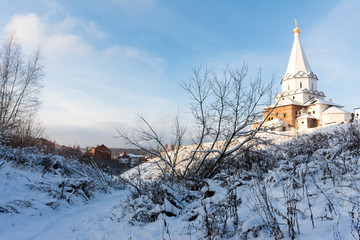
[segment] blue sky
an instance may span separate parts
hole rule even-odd
[[[23,44],[26,54],[38,46],[42,50],[46,72],[39,116],[46,128],[45,136],[61,144],[89,146],[103,143],[112,147],[122,146],[120,139],[114,139],[115,128],[129,129],[136,124],[135,112],[144,112],[158,129],[169,125],[173,116],[179,109],[186,115],[188,107],[188,97],[178,84],[189,79],[193,67],[205,65],[220,69],[227,65],[232,68],[241,67],[244,61],[249,65],[249,76],[254,75],[258,69],[262,69],[264,79],[270,79],[272,74],[276,74],[276,84],[280,84],[281,78],[285,72],[293,41],[294,18],[298,18],[298,25],[301,30],[301,40],[312,70],[319,77],[318,88],[335,102],[344,105],[345,109],[352,112],[354,107],[360,107],[359,97],[360,81],[358,76],[360,45],[359,21],[360,1],[353,0],[283,1],[222,1],[118,0],[93,1],[85,0],[65,0],[61,1],[45,0],[15,0],[2,2],[0,6],[0,25],[3,37],[7,31],[14,31]]]

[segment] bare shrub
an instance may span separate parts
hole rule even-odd
[[[219,75],[215,70],[198,68],[193,70],[193,75],[188,82],[183,83],[182,87],[189,93],[191,101],[190,107],[196,129],[196,136],[193,136],[193,143],[191,151],[181,151],[185,129],[180,123],[179,115],[175,117],[173,134],[175,147],[174,151],[169,152],[161,137],[143,115],[137,115],[143,124],[139,129],[135,129],[132,134],[128,134],[123,131],[118,131],[119,137],[123,138],[128,144],[144,150],[153,155],[158,157],[159,161],[157,163],[163,174],[169,173],[175,176],[183,176],[196,175],[207,178],[212,177],[217,173],[227,164],[231,163],[236,156],[248,151],[254,147],[266,143],[264,139],[258,138],[256,134],[264,130],[264,119],[258,123],[257,128],[253,128],[254,122],[263,117],[262,107],[269,103],[265,100],[266,95],[271,92],[272,82],[265,84],[260,71],[254,79],[247,80],[247,66],[245,65],[239,70],[233,70],[227,69]]]
[[[249,197],[252,200],[253,206],[252,210],[261,216],[263,220],[270,232],[270,235],[276,239],[276,240],[284,238],[284,235],[280,228],[279,222],[276,217],[278,210],[274,208],[272,203],[273,199],[269,196],[268,191],[264,182],[262,181],[253,181],[251,196],[250,194]]]

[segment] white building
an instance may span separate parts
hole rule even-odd
[[[356,120],[360,120],[360,108],[355,108],[354,111],[354,119]]]
[[[318,78],[311,69],[310,65],[307,59],[303,48],[300,41],[300,29],[296,26],[293,31],[294,35],[294,40],[286,72],[281,81],[281,92],[275,96],[276,104],[269,106],[264,109],[264,117],[266,117],[269,111],[274,110],[266,120],[267,121],[271,121],[277,118],[288,124],[284,129],[294,128],[295,129],[304,129],[327,125],[330,124],[335,124],[352,121],[352,114],[342,109],[344,107],[331,101],[333,100],[325,100],[325,96],[324,92],[318,90]],[[358,113],[360,118],[360,108]]]
[[[146,160],[145,156],[141,155],[139,155],[123,152],[125,153],[119,154],[119,155],[118,159],[120,163],[124,163],[132,165],[133,164],[139,163],[140,161],[144,161]]]

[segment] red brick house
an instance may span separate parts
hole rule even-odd
[[[110,149],[108,148],[103,144],[94,148],[92,148],[91,152],[93,157],[98,158],[106,159],[109,160],[111,159],[111,155],[112,153]]]

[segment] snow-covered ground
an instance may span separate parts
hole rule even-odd
[[[240,170],[234,174],[224,173],[212,179],[198,180],[203,181],[196,190],[196,182],[162,182],[154,177],[157,171],[155,164],[148,162],[122,176],[141,189],[141,193],[137,193],[132,186],[122,188],[108,176],[104,175],[61,157],[15,151],[8,153],[10,149],[0,148],[0,239],[179,239],[274,239],[271,216],[274,216],[285,239],[291,239],[288,226],[289,221],[294,223],[295,239],[359,239],[360,225],[360,164],[360,149],[356,135],[359,131],[358,126],[351,131],[345,125],[332,128],[325,128],[312,135],[296,137],[289,144],[286,137],[277,139],[278,147],[264,152],[272,156],[273,166],[261,176],[256,176],[264,166],[254,164],[251,170]],[[208,229],[213,229],[213,235],[208,237]],[[271,211],[265,210],[268,203]]]

